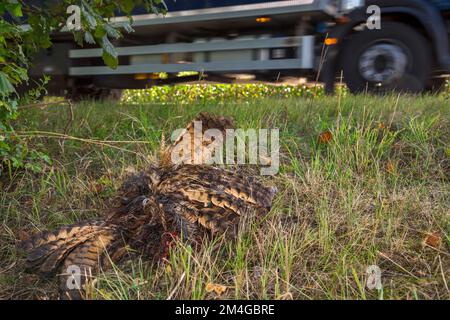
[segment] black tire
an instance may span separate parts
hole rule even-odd
[[[381,29],[377,30],[364,29],[363,31],[353,34],[349,38],[344,44],[340,59],[344,78],[349,90],[353,93],[360,93],[365,91],[383,93],[395,91],[403,92],[416,93],[422,92],[425,89],[431,73],[431,57],[430,46],[426,39],[412,27],[401,23],[388,21],[382,21],[381,25]],[[374,48],[376,44],[389,45],[393,45],[401,50],[406,66],[392,79],[385,81],[372,81],[364,77],[360,68],[360,60],[362,56],[369,48]]]

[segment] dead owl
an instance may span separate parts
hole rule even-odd
[[[169,148],[163,148],[158,165],[152,165],[146,170],[133,175],[126,180],[119,191],[119,205],[102,218],[62,227],[54,232],[42,232],[19,244],[19,248],[26,252],[26,270],[44,275],[52,275],[59,272],[60,284],[60,298],[65,299],[81,299],[84,295],[83,290],[67,288],[67,280],[71,275],[64,273],[71,266],[77,266],[81,272],[81,286],[85,283],[86,279],[101,268],[107,268],[111,262],[116,262],[126,257],[129,248],[151,260],[159,259],[167,253],[167,243],[175,233],[184,241],[196,241],[207,234],[213,236],[219,234],[235,235],[240,218],[251,210],[262,215],[269,211],[276,191],[275,187],[266,187],[252,178],[221,168],[208,165],[173,164],[170,155],[181,139],[179,137]],[[202,112],[186,127],[187,134],[192,134],[194,121],[201,121],[203,132],[210,128],[218,129],[224,133],[226,129],[233,127],[233,121],[229,118],[213,116]]]

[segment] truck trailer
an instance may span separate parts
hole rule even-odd
[[[201,79],[225,82],[233,82],[238,74],[252,75],[252,79],[270,81],[286,76],[303,77],[311,81],[324,83],[327,92],[332,93],[336,81],[343,81],[352,93],[401,91],[416,93],[440,87],[450,70],[450,0],[214,0],[165,0],[167,14],[150,14],[139,8],[133,12],[133,32],[114,42],[119,58],[119,65],[115,70],[105,66],[101,58],[103,52],[96,46],[78,47],[69,32],[59,32],[53,36],[54,45],[36,58],[31,74],[35,79],[45,74],[52,76],[47,90],[52,94],[64,94],[74,98],[102,98],[110,96],[125,88],[146,88],[153,85],[171,84]],[[119,25],[126,22],[128,18],[119,16],[110,21]]]

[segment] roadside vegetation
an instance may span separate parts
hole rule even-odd
[[[217,85],[204,88],[183,86],[126,92],[121,103],[103,102],[82,102],[70,105],[55,98],[47,106],[25,108],[14,126],[18,137],[25,139],[37,150],[47,153],[50,161],[39,163],[40,169],[4,170],[0,179],[0,299],[56,298],[56,283],[23,272],[21,260],[15,249],[16,243],[34,232],[98,216],[107,211],[117,188],[130,171],[142,169],[156,158],[162,136],[168,138],[174,129],[182,127],[200,111],[233,116],[240,128],[280,128],[281,168],[277,176],[260,178],[279,189],[272,212],[264,219],[253,218],[245,221],[243,229],[234,243],[220,239],[205,243],[199,251],[177,241],[166,260],[153,267],[138,259],[99,274],[88,297],[99,299],[209,299],[217,298],[268,299],[449,299],[450,138],[450,111],[448,94],[418,96],[390,95],[379,97],[367,95],[353,96],[342,90],[335,97],[327,97],[309,88],[256,85],[238,87]],[[366,269],[373,264],[381,268],[383,289],[368,290]]]

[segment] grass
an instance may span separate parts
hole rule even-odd
[[[20,135],[28,136],[34,144],[49,154],[54,162],[38,174],[27,171],[12,172],[0,178],[0,299],[56,298],[56,282],[24,273],[14,246],[23,235],[100,215],[111,205],[109,201],[130,168],[141,169],[155,158],[162,134],[169,136],[173,129],[183,126],[200,111],[234,116],[240,128],[280,128],[281,164],[279,175],[264,178],[268,183],[277,185],[279,192],[270,215],[265,220],[249,219],[235,242],[226,242],[219,238],[197,250],[178,242],[165,262],[153,267],[139,260],[119,265],[100,274],[89,297],[99,299],[210,299],[219,297],[231,299],[449,299],[450,142],[450,110],[446,96],[406,96],[388,95],[383,97],[349,96],[301,98],[264,98],[217,101],[203,99],[185,104],[158,103],[144,104],[80,103],[74,106],[74,118],[66,132],[69,138],[54,137],[51,132],[63,133],[70,118],[67,106],[56,104],[43,109],[31,108],[24,110],[17,127]],[[366,268],[377,264],[382,270],[382,290],[371,290],[366,287]],[[330,139],[319,139],[325,131]],[[120,144],[106,141],[126,141]],[[220,250],[212,250],[218,243]]]

